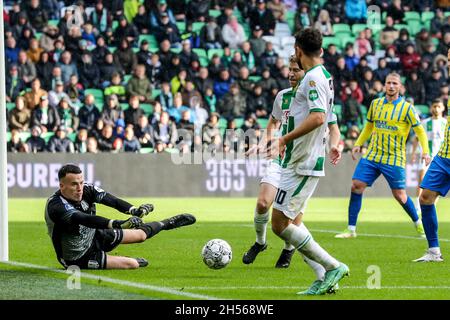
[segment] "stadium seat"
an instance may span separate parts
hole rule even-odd
[[[415,36],[423,27],[425,27],[421,22],[420,20],[411,20],[409,21],[408,22],[408,29],[411,36]]]
[[[224,53],[224,50],[222,49],[209,49],[207,52],[207,56],[210,61],[215,53],[216,54],[220,57],[222,57]]]
[[[11,132],[8,131],[6,134],[6,140],[8,143],[11,139]]]
[[[434,11],[424,11],[426,12],[422,12],[421,19],[423,23],[424,21],[424,23],[428,21],[430,21],[434,18],[435,14]]]
[[[355,42],[356,38],[354,36],[348,35],[350,36],[344,36],[340,37],[341,43],[341,47],[344,51],[346,45],[349,43],[353,44]]]
[[[404,21],[408,22],[411,21],[421,21],[421,17],[419,12],[412,11],[408,11],[404,13],[405,17],[404,16]]]
[[[419,104],[414,106],[417,111],[418,111],[420,115],[423,115],[428,116],[430,113],[429,106],[427,105],[421,105]]]
[[[68,133],[68,138],[73,142],[75,142],[77,136],[77,132],[73,132],[69,134]]]
[[[338,122],[340,122],[342,118],[342,105],[338,104],[335,104],[334,107],[333,111],[336,115],[337,116]]]
[[[237,19],[239,23],[241,23],[245,21],[240,11],[236,9],[236,10],[233,11],[233,17],[234,15]]]
[[[153,153],[154,151],[154,149],[152,148],[141,148],[140,151],[141,154],[146,154]]]
[[[96,102],[95,105],[100,112],[102,112],[104,104],[103,105],[103,101],[102,103]]]
[[[130,74],[126,74],[125,76],[124,74],[123,81],[126,85],[128,82],[132,77],[132,75]]]
[[[281,49],[290,48],[294,47],[295,43],[295,37],[293,36],[286,36],[282,38],[281,39]]]
[[[15,105],[15,103],[13,102],[7,102],[6,105],[7,110],[10,111],[13,109],[14,109]]]
[[[271,42],[274,46],[280,47],[281,43],[279,42],[281,41],[280,38],[273,36],[265,36],[261,37],[267,42]]]
[[[54,19],[52,20],[48,20],[48,21],[47,25],[52,26],[57,26],[59,24],[59,20],[58,19]]]
[[[104,95],[102,90],[101,89],[91,88],[87,88],[84,93],[86,97],[86,95],[91,94],[94,96],[96,104],[102,102],[103,104],[104,99]]]
[[[366,27],[367,29],[367,25],[365,24],[353,24],[352,27],[352,34],[356,37],[358,36],[361,31],[365,30]]]
[[[213,17],[217,17],[221,15],[221,10],[218,10],[210,9],[208,13],[209,15],[209,16]]]
[[[295,31],[295,16],[296,12],[291,10],[287,10],[285,16],[286,21],[290,28],[292,33],[296,32]]]
[[[256,83],[257,82],[261,80],[263,78],[260,76],[257,75],[253,76],[249,76],[249,80]]]
[[[197,54],[200,59],[202,57],[207,58],[207,54],[205,50],[206,49],[200,48],[193,48],[192,51]]]
[[[206,57],[200,57],[199,59],[200,63],[200,66],[205,67],[207,67],[209,64],[209,59]]]
[[[112,54],[117,50],[117,47],[108,47],[108,51]]]
[[[148,116],[153,113],[153,105],[151,104],[142,103],[141,105],[140,103],[140,108],[143,110],[146,115],[147,116]]]
[[[227,125],[227,120],[223,118],[220,118],[218,124],[219,128],[222,129],[226,129]]]
[[[235,118],[235,120],[236,128],[240,128],[244,123],[245,119],[240,117],[239,118]]]
[[[176,24],[177,27],[181,35],[182,34],[185,32],[186,28],[186,23],[183,21],[179,22],[181,21],[177,21]]]
[[[42,133],[41,136],[45,141],[47,145],[49,141],[52,136],[54,136],[55,133],[53,132],[45,132],[47,133]]]
[[[249,24],[245,22],[242,23],[242,24],[244,31],[247,40],[250,39],[251,35],[251,31],[252,32]]]
[[[152,92],[152,99],[154,99],[160,95],[161,93],[161,89],[153,89]]]
[[[182,48],[171,48],[170,51],[176,54],[180,54],[182,50]]]
[[[20,138],[23,142],[27,142],[26,141],[31,135],[31,133],[29,132],[20,132],[19,134]]]
[[[205,22],[194,22],[192,25],[192,32],[197,33],[195,34],[199,34],[200,32],[200,31],[205,24]]]
[[[293,35],[288,24],[286,23],[281,22],[277,22],[276,25],[274,32],[274,35],[279,38],[280,38]]]
[[[267,126],[269,119],[263,118],[258,118],[257,121],[261,127],[263,129],[267,128]]]
[[[347,24],[339,23],[333,25],[333,32],[335,36],[347,35],[351,35],[352,33],[350,26]]]
[[[179,149],[175,148],[168,148],[164,149],[165,152],[170,153],[179,153],[180,151]]]
[[[341,40],[337,37],[324,37],[322,43],[322,47],[325,49],[327,49],[330,44],[334,44],[335,45],[339,48],[341,48]]]
[[[115,31],[119,25],[119,22],[116,20],[115,19],[112,23],[112,30]]]
[[[155,36],[154,35],[146,34],[140,34],[139,37],[139,41],[138,39],[139,45],[140,45],[143,40],[147,40],[149,44],[149,47],[154,46],[159,46],[159,44]]]

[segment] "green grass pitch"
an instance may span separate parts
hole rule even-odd
[[[0,299],[241,299],[407,299],[450,299],[450,284],[448,262],[421,264],[410,262],[426,251],[426,240],[417,237],[412,222],[394,199],[364,199],[358,226],[358,239],[334,239],[334,232],[343,230],[346,225],[348,200],[343,198],[311,198],[304,220],[316,240],[336,258],[346,263],[350,268],[350,276],[340,282],[341,289],[334,295],[307,297],[296,296],[296,292],[309,286],[315,278],[313,274],[297,253],[289,269],[275,269],[274,265],[282,248],[282,242],[268,229],[268,250],[261,253],[252,265],[244,265],[241,261],[243,254],[255,240],[253,225],[254,198],[182,198],[159,198],[155,199],[127,199],[134,204],[150,202],[155,204],[155,211],[145,221],[162,219],[178,213],[189,212],[197,216],[197,224],[188,227],[163,232],[144,243],[119,246],[112,254],[147,258],[150,263],[149,267],[127,271],[121,270],[83,271],[80,290],[69,290],[66,285],[68,277],[56,260],[43,219],[43,213],[46,199],[9,199],[9,219],[10,259],[13,264],[0,263]],[[220,238],[229,242],[233,250],[233,260],[226,268],[219,270],[208,269],[203,263],[200,254],[203,245],[212,238]],[[443,257],[450,259],[450,199],[440,199],[437,206]],[[379,268],[381,289],[368,289],[367,282],[371,283],[372,269]],[[121,219],[123,215],[103,206],[98,206],[98,215]]]

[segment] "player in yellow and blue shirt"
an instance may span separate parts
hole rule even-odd
[[[443,261],[439,245],[438,234],[438,224],[435,203],[438,196],[446,196],[450,189],[450,115],[447,116],[447,125],[445,131],[445,137],[438,153],[434,158],[420,186],[423,190],[420,196],[420,203],[422,214],[423,224],[428,244],[428,249],[425,255],[413,261],[416,262],[439,262]],[[448,50],[448,59],[450,62],[450,50]],[[447,105],[450,106],[450,101]]]
[[[411,128],[415,131],[423,151],[422,157],[426,163],[430,163],[428,140],[413,105],[399,95],[401,84],[400,76],[394,72],[387,76],[385,84],[386,96],[373,100],[370,106],[367,116],[367,122],[352,151],[353,160],[356,153],[360,153],[362,146],[369,137],[371,138],[367,152],[358,163],[353,176],[350,202],[349,206],[348,227],[343,233],[336,235],[337,238],[347,238],[356,237],[356,223],[361,208],[363,191],[369,186],[382,174],[386,179],[395,198],[402,206],[414,223],[417,231],[420,235],[424,236],[423,228],[412,199],[405,192],[406,182],[405,170],[406,160],[406,141]]]

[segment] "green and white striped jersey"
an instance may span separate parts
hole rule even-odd
[[[439,151],[439,149],[445,137],[447,121],[445,118],[433,119],[430,117],[422,121],[422,125],[426,132],[428,140],[430,152],[430,154],[433,158]]]
[[[336,119],[332,111],[334,96],[333,82],[331,76],[322,65],[317,65],[307,71],[296,90],[290,92],[282,90],[279,94],[284,98],[280,98],[281,104],[274,103],[274,110],[272,114],[275,119],[280,120],[280,110],[275,111],[275,106],[281,105],[282,135],[292,131],[302,123],[303,123],[311,112],[325,112],[327,121],[322,126],[299,138],[291,142],[287,145],[284,157],[282,163],[282,168],[291,168],[301,175],[310,176],[324,176],[324,169],[323,171],[325,157],[326,131],[328,123],[334,123]],[[287,108],[287,101],[290,94],[291,96],[290,104]]]

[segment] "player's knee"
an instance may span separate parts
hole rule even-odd
[[[257,212],[262,214],[267,212],[269,209],[270,204],[269,203],[266,199],[258,199],[257,204]]]
[[[352,193],[356,193],[360,194],[363,193],[363,192],[365,188],[365,184],[359,181],[352,181],[352,185],[351,190]]]
[[[136,241],[137,243],[141,243],[144,242],[147,238],[147,237],[146,233],[142,230],[137,230],[135,231],[140,231],[136,233]]]
[[[420,204],[427,205],[429,205],[434,204],[435,200],[436,197],[432,194],[424,190],[421,194],[419,200]]]
[[[139,265],[137,261],[133,259],[129,259],[124,263],[125,269],[135,269],[139,268]]]
[[[393,195],[396,200],[401,204],[402,204],[406,203],[407,199],[407,197],[406,192],[393,192]]]
[[[287,226],[281,223],[277,223],[277,222],[272,220],[272,231],[278,236],[282,235],[281,234]]]

